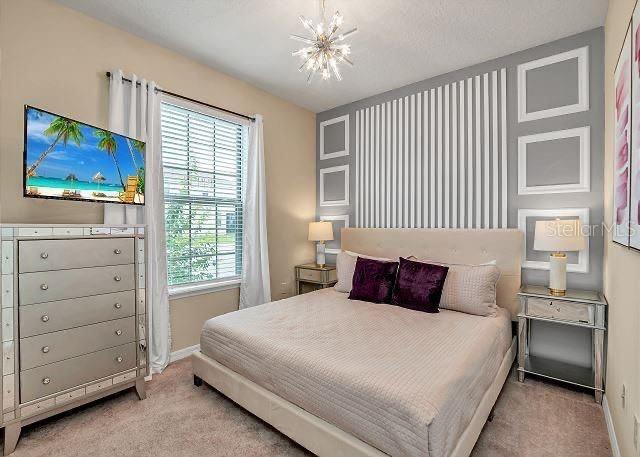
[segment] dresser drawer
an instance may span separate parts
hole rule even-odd
[[[51,333],[20,339],[20,351],[21,371],[52,363],[89,353],[135,341],[135,316]]]
[[[129,290],[133,290],[135,282],[134,264],[126,265],[99,267],[30,273],[20,273],[19,280],[20,305],[46,302]]]
[[[27,402],[101,378],[134,368],[136,364],[136,343],[129,343],[125,345],[107,349],[24,371],[20,375],[20,396],[22,404]]]
[[[594,309],[593,305],[562,300],[558,300],[529,297],[527,300],[527,315],[552,319],[594,325]]]
[[[322,282],[322,271],[318,270],[302,269],[302,268],[298,270],[298,274],[300,279],[310,281]]]
[[[24,338],[36,335],[127,317],[135,315],[135,291],[128,291],[64,300],[23,306],[19,307],[19,316],[20,336]]]
[[[134,262],[134,238],[104,238],[102,239],[27,240],[19,241],[19,262],[18,267],[20,273],[102,266],[129,264]]]
[[[55,398],[51,398],[37,403],[22,407],[21,410],[21,417],[27,417],[41,413],[47,411],[55,406]]]

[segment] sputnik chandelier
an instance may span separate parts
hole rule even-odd
[[[343,80],[338,67],[338,63],[345,62],[353,67],[353,62],[347,57],[351,52],[350,45],[343,42],[346,38],[357,31],[356,27],[344,32],[339,32],[343,22],[343,17],[337,10],[327,25],[324,0],[319,0],[320,18],[315,27],[313,21],[301,15],[299,19],[306,30],[310,33],[310,38],[297,35],[290,35],[291,39],[305,43],[307,46],[293,52],[292,56],[299,56],[303,61],[299,68],[299,72],[308,71],[307,83],[310,83],[314,75],[319,71],[323,80],[329,80],[332,73],[338,81]]]

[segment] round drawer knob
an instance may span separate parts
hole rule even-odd
[[[119,309],[123,308],[121,307],[123,306],[119,303],[115,303],[114,306],[114,308]]]
[[[48,290],[48,285],[46,284],[41,284],[40,288],[42,288],[40,289],[44,291]]]
[[[41,318],[42,322],[48,322],[49,320],[49,316],[47,315],[43,315]]]
[[[123,357],[122,356],[118,356],[116,359],[117,362],[120,363],[123,361]]]
[[[42,352],[44,353],[48,353],[50,349],[48,346],[44,346],[43,348],[42,346]]]
[[[40,256],[43,259],[47,259],[48,257],[48,253],[44,252],[42,252]]]
[[[122,334],[122,330],[118,329],[115,332],[116,335],[119,336]]]
[[[115,281],[117,282],[121,281],[121,277],[118,275],[117,274],[114,278]]]
[[[119,249],[115,249],[114,252],[114,254],[118,255],[121,254],[121,250]]]
[[[46,377],[42,379],[42,383],[46,385],[50,383],[51,381],[49,377]]]

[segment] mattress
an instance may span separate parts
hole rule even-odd
[[[485,317],[444,310],[437,314],[429,314],[394,306],[348,300],[347,295],[330,289],[318,291],[219,316],[206,322],[201,335],[201,352],[266,389],[392,456],[420,456],[443,457],[451,452],[492,382],[511,343],[511,324],[508,312],[501,309],[495,317]]]

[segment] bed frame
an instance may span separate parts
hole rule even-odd
[[[514,318],[517,311],[517,292],[520,286],[520,270],[523,235],[519,230],[509,229],[470,230],[464,229],[372,229],[346,228],[341,231],[343,249],[369,255],[392,258],[412,255],[418,258],[438,262],[476,264],[495,261],[501,272],[497,293],[497,304],[511,312]],[[359,439],[267,390],[198,351],[191,356],[195,385],[201,385],[203,381],[318,456],[345,457],[378,457],[388,455]],[[469,456],[489,416],[507,378],[516,355],[516,342],[515,337],[503,359],[496,378],[484,395],[469,424],[460,437],[450,457],[465,457]]]

